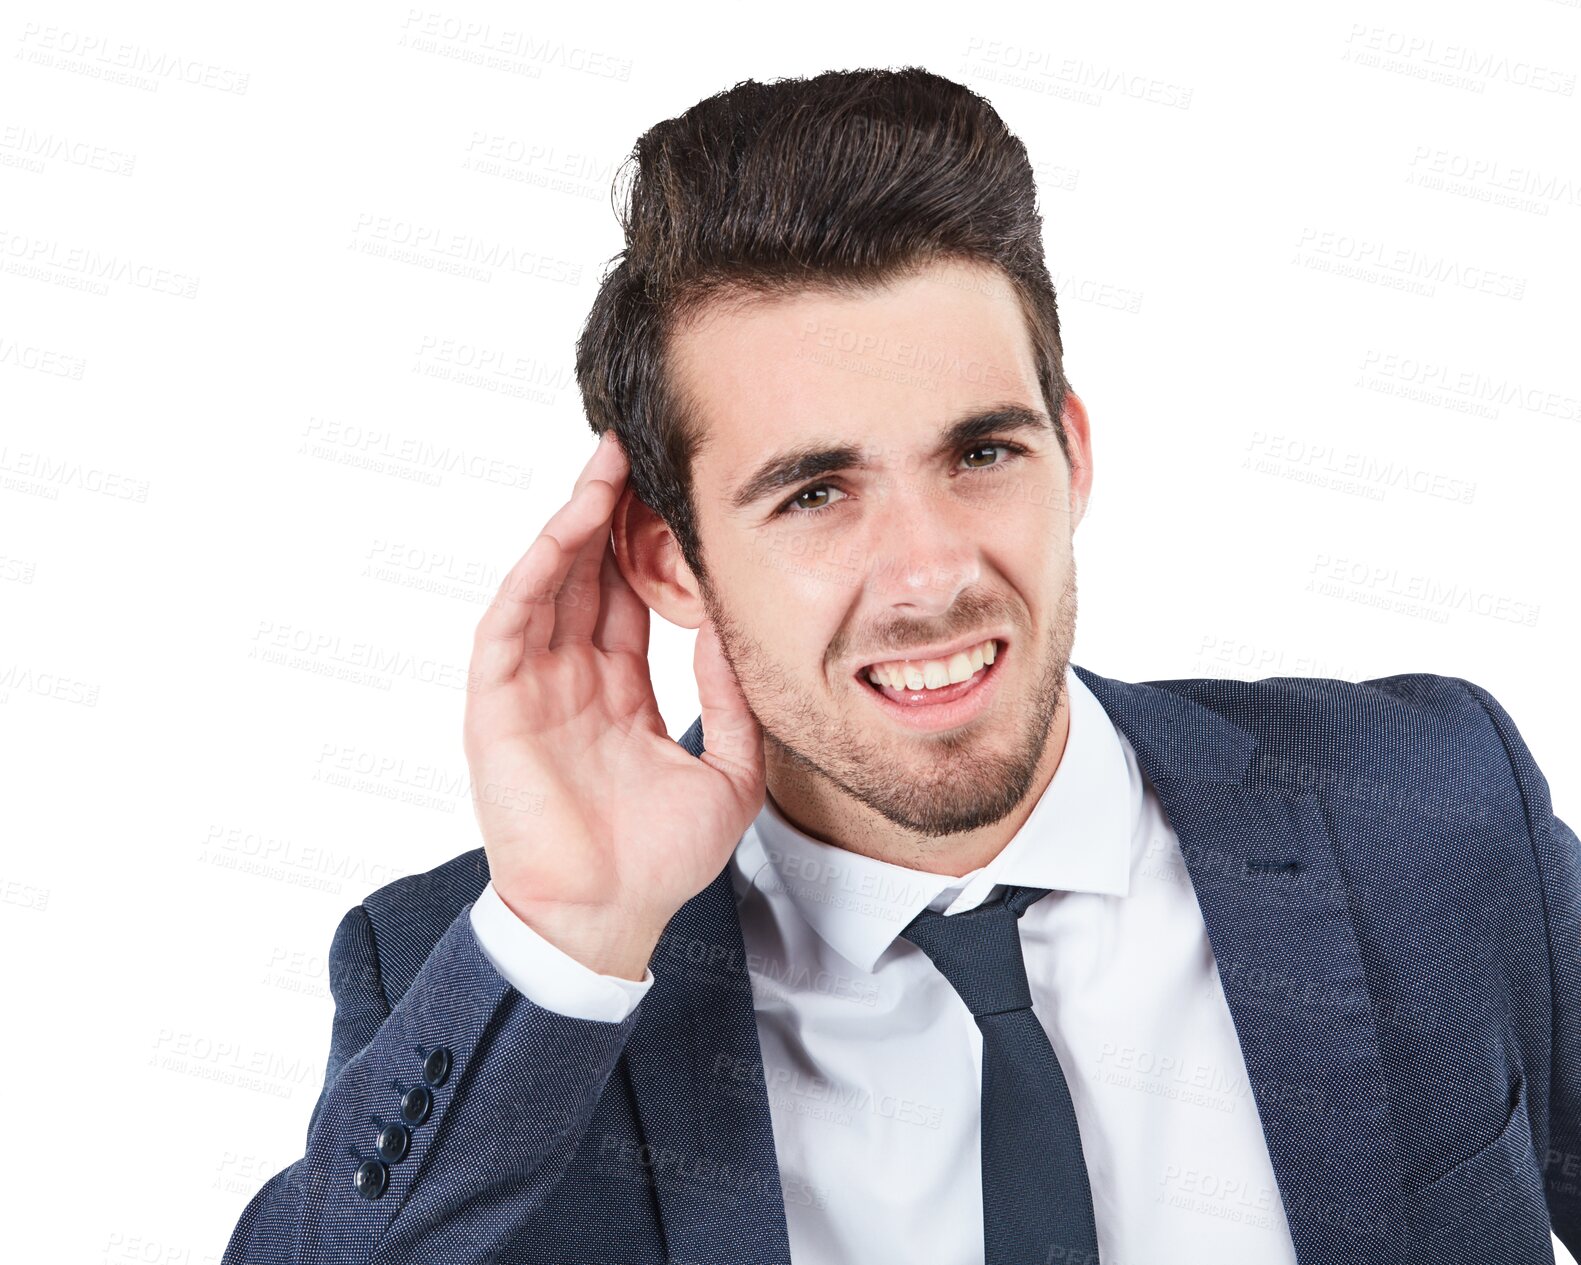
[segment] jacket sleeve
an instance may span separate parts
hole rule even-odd
[[[518,991],[540,1006],[573,1017],[616,1023],[631,1013],[656,981],[650,967],[641,982],[594,971],[544,938],[516,915],[505,903],[490,880],[472,907],[472,928],[487,959]]]
[[[511,986],[484,955],[472,929],[469,903],[446,930],[393,1010],[384,995],[371,925],[362,905],[347,911],[334,936],[329,959],[330,986],[335,1005],[325,1083],[310,1117],[304,1155],[265,1184],[247,1205],[223,1255],[222,1265],[388,1265],[443,1260],[449,1265],[479,1265],[492,1259],[557,1184],[589,1123],[641,1009],[616,1022],[578,1019],[541,1008]]]
[[[1551,829],[1545,848],[1550,877],[1546,890],[1552,933],[1554,1005],[1554,1056],[1549,1145],[1545,1161],[1545,1189],[1555,1232],[1572,1255],[1581,1256],[1581,844],[1573,830],[1557,817],[1550,817]]]
[[[1553,1013],[1547,1153],[1538,1157],[1543,1163],[1544,1188],[1554,1233],[1572,1254],[1581,1255],[1581,846],[1574,831],[1553,813],[1548,783],[1504,708],[1485,689],[1456,678],[1482,705],[1502,739],[1520,787],[1540,877],[1546,923]]]

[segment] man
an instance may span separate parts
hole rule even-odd
[[[484,847],[373,893],[342,920],[331,949],[335,1017],[326,1076],[301,1159],[266,1183],[238,1223],[224,1262],[986,1262],[990,1265],[1552,1261],[1550,1231],[1581,1247],[1581,852],[1510,717],[1485,690],[1454,677],[1123,683],[1069,664],[1077,602],[1072,538],[1093,489],[1090,420],[1067,380],[1027,154],[986,103],[950,80],[909,68],[739,85],[652,129],[638,144],[623,258],[605,279],[578,347],[578,376],[600,446],[477,627],[464,737]],[[694,629],[701,714],[678,744],[666,734],[647,671],[649,611]]]

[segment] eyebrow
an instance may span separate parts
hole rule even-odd
[[[743,511],[772,494],[805,481],[850,469],[866,469],[871,464],[860,447],[849,445],[826,446],[804,444],[775,453],[739,485],[729,499],[732,510]],[[1055,433],[1046,413],[1021,405],[1000,405],[958,418],[942,431],[932,454],[936,459],[996,435],[1034,430]]]

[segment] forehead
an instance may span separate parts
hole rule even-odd
[[[1031,339],[1016,293],[1006,274],[989,265],[942,260],[881,287],[843,294],[816,292],[715,305],[674,336],[670,344],[670,371],[693,404],[702,435],[695,476],[701,487],[722,483],[765,451],[804,439],[854,441],[897,456],[930,449],[943,425],[985,404],[1016,400],[1041,407]]]

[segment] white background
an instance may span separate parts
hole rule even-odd
[[[502,575],[566,496],[593,443],[572,374],[573,341],[619,237],[609,185],[640,132],[736,80],[920,63],[988,95],[1036,162],[1071,379],[1093,418],[1096,497],[1077,538],[1082,598],[1075,662],[1115,678],[1450,673],[1486,685],[1516,718],[1567,819],[1580,825],[1575,484],[1581,456],[1576,300],[1581,229],[1581,4],[1568,0],[1488,4],[912,6],[882,18],[855,5],[536,9],[483,3],[127,7],[29,1],[0,28],[0,717],[7,796],[0,932],[7,982],[7,1258],[24,1261],[215,1263],[248,1197],[301,1152],[330,1037],[325,953],[339,916],[372,888],[478,845],[458,735],[471,630]],[[690,633],[654,620],[653,657],[661,708],[674,735],[696,715]],[[454,243],[487,262],[446,273]]]

